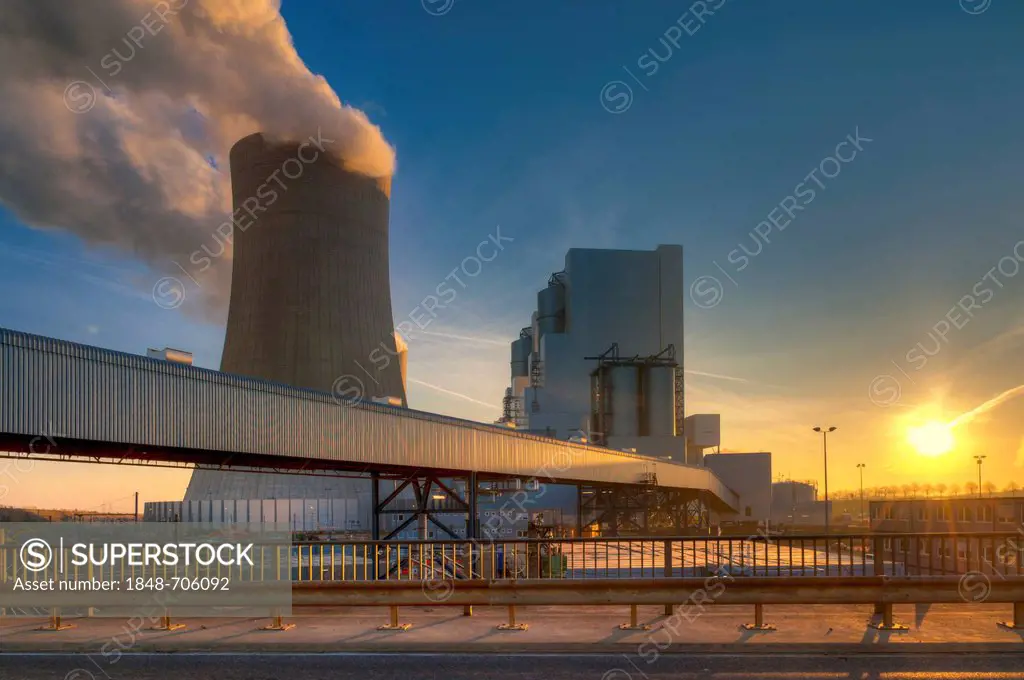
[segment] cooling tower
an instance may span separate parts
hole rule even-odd
[[[309,144],[273,142],[256,133],[236,142],[230,155],[235,220],[250,213],[256,218],[244,231],[236,228],[229,314],[221,370],[329,392],[337,379],[348,376],[346,388],[362,384],[365,398],[391,396],[406,400],[394,331],[389,284],[388,237],[390,178],[377,179],[347,171],[339,161]]]
[[[376,179],[345,170],[342,163],[308,144],[274,142],[257,133],[239,140],[229,153],[236,224],[229,314],[221,370],[327,392],[341,378],[347,400],[353,387],[362,387],[364,398],[393,396],[405,400],[404,379],[407,347],[394,332],[390,297],[388,247],[390,178]],[[184,500],[283,498],[290,499],[353,498],[369,493],[369,482],[361,480],[199,469],[194,472]],[[238,423],[239,427],[260,427],[260,423]]]

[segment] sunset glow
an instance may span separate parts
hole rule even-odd
[[[908,440],[920,454],[928,456],[938,456],[949,452],[955,444],[952,428],[949,424],[937,421],[930,421],[923,425],[909,428],[907,434]]]

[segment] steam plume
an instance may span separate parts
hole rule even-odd
[[[297,54],[276,0],[93,0],[85,3],[62,0],[4,0],[0,5],[0,153],[0,202],[27,225],[71,231],[90,245],[109,247],[140,259],[156,271],[180,276],[172,262],[185,262],[226,219],[232,207],[226,163],[231,143],[257,130],[279,138],[302,139],[321,133],[334,141],[329,149],[352,170],[376,177],[390,176],[394,168],[394,151],[362,112],[343,105],[325,79],[311,73]],[[230,243],[224,258],[200,280],[205,305],[191,309],[222,320],[230,283]]]

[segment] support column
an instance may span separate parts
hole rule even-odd
[[[285,623],[279,610],[275,610],[273,616],[272,616],[270,625],[261,628],[258,630],[269,631],[287,631],[295,628],[295,623]]]
[[[1011,621],[999,622],[1000,627],[1017,630],[1024,630],[1024,602],[1013,603],[1013,618]]]
[[[371,539],[375,541],[380,540],[380,511],[379,486],[380,476],[378,472],[373,472],[371,475],[371,503],[372,507],[371,530]]]
[[[884,566],[884,560],[882,550],[884,545],[882,537],[875,537],[872,542],[872,548],[874,556],[873,565],[873,576],[880,577],[885,575]],[[880,602],[874,603],[873,612],[876,615],[883,615],[885,611],[885,606]],[[891,615],[891,606],[890,608],[890,617]]]
[[[773,631],[776,629],[774,625],[765,623],[763,613],[763,604],[755,604],[755,619],[753,624],[743,624],[743,628],[746,630]]]
[[[59,607],[51,610],[51,615],[48,624],[36,629],[42,631],[59,631],[74,628],[75,624],[68,624],[63,622],[61,616]]]
[[[477,538],[478,499],[478,479],[476,471],[471,471],[468,478],[467,485],[467,494],[468,508],[466,528],[466,539],[473,539]]]
[[[890,603],[883,603],[879,605],[876,604],[876,609],[881,609],[882,620],[876,624],[872,624],[872,627],[880,630],[897,631],[904,631],[908,630],[908,626],[895,622],[893,615],[893,605]]]
[[[582,538],[583,524],[583,485],[576,485],[577,498],[576,501],[576,538]]]
[[[163,616],[160,619],[160,623],[152,627],[151,630],[173,631],[185,628],[184,624],[172,622],[172,621],[169,611],[165,611]]]
[[[523,631],[528,630],[529,624],[517,623],[516,618],[516,605],[510,604],[508,607],[508,623],[504,624],[499,624],[497,627],[498,630],[504,630]]]
[[[666,539],[663,544],[664,560],[664,577],[669,578],[673,576],[672,555],[672,539]],[[664,606],[664,616],[673,616],[673,604],[667,603]],[[685,564],[685,558],[682,562],[681,569]]]
[[[377,630],[407,631],[413,626],[408,623],[400,623],[399,618],[399,610],[398,606],[392,605],[389,608],[389,623],[378,627]]]
[[[630,607],[630,619],[629,623],[624,623],[617,626],[621,630],[650,630],[650,625],[639,623],[638,616],[638,609],[637,605],[633,604]]]

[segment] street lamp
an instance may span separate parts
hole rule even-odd
[[[863,479],[863,472],[866,464],[862,463],[858,463],[856,467],[859,469],[860,475],[860,493],[861,517],[861,521],[864,521],[865,517],[864,510],[864,502]]]
[[[827,434],[837,430],[835,426],[828,427],[827,429],[815,426],[812,431],[821,433],[823,437],[824,476],[824,490],[825,512],[825,533],[829,534],[830,518],[828,494],[827,459]]]
[[[978,495],[979,499],[982,498],[982,465],[983,459],[985,459],[987,455],[975,455],[974,458],[976,459],[978,467]]]

